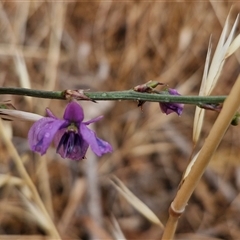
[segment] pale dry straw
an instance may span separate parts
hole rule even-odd
[[[202,148],[192,160],[186,170],[179,189],[175,198],[169,210],[169,217],[162,239],[173,239],[174,234],[177,227],[178,221],[179,218],[184,211],[188,201],[209,163],[221,140],[240,105],[240,76],[239,76],[230,93],[223,105],[223,107],[206,140]],[[235,22],[229,36],[225,42],[227,32],[229,17],[228,16],[211,64],[209,69],[209,58],[211,50],[209,48],[201,87],[200,94],[209,95],[215,86],[220,75],[226,56],[227,52],[233,53],[233,48],[236,51],[240,43],[234,43],[234,45],[230,45],[233,40],[233,35],[237,26],[238,16]],[[204,111],[196,110],[195,116],[193,140],[194,146],[195,146],[199,138],[201,129],[202,127]],[[211,47],[210,43],[208,47]]]
[[[36,217],[36,219],[37,223],[43,223],[44,221],[44,225],[41,224],[45,231],[51,236],[57,239],[61,239],[56,228],[45,207],[39,195],[35,186],[27,172],[19,155],[14,146],[12,142],[6,134],[3,127],[2,120],[0,120],[0,135],[8,150],[9,154],[12,158],[21,177],[25,182],[31,192],[32,198],[33,202],[25,201],[28,207],[31,207],[30,210],[32,213],[37,209],[42,213],[39,215],[32,215]],[[33,208],[34,205],[38,206],[37,207]],[[41,219],[44,218],[44,220]]]
[[[204,70],[203,76],[199,93],[200,96],[209,96],[216,85],[222,70],[226,57],[231,55],[235,51],[239,48],[239,42],[238,37],[233,40],[234,34],[237,27],[239,16],[237,17],[228,37],[227,38],[229,23],[229,15],[228,15],[221,35],[210,66],[210,57],[212,44],[211,43],[211,37],[210,41],[207,55]],[[193,142],[195,147],[199,139],[201,130],[202,128],[205,111],[203,108],[196,107],[193,130]],[[229,45],[234,42],[234,45]],[[238,42],[235,41],[238,40]]]
[[[162,230],[164,227],[162,223],[159,219],[148,206],[144,203],[138,198],[124,185],[122,181],[115,176],[113,176],[112,180],[110,180],[111,183],[118,192],[139,212],[144,216],[151,222],[159,226]]]

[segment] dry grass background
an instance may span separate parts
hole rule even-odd
[[[138,1],[120,2],[100,1],[91,3],[76,1],[54,2],[34,1],[30,2],[10,1],[0,1],[0,86],[14,86],[48,90],[83,89],[114,91],[126,90],[152,79],[161,81],[187,95],[198,93],[207,51],[210,34],[215,48],[225,20],[232,5],[231,1],[217,2],[212,1],[164,2],[144,2]],[[96,125],[96,132],[114,146],[114,152],[98,159],[89,152],[88,159],[77,163],[69,160],[64,160],[55,154],[54,148],[50,149],[45,157],[40,157],[30,152],[27,142],[27,134],[30,124],[23,122],[13,122],[5,126],[28,172],[56,225],[63,239],[88,239],[92,238],[111,239],[159,239],[162,233],[162,229],[138,212],[118,191],[112,180],[116,177],[139,199],[145,204],[165,223],[168,217],[168,208],[175,195],[182,175],[188,163],[192,147],[192,131],[194,112],[194,106],[186,106],[182,116],[173,115],[167,116],[162,114],[157,103],[146,103],[141,111],[135,102],[121,102],[82,103],[86,110],[86,118],[104,114],[104,119]],[[230,127],[212,162],[193,195],[177,229],[176,239],[240,239],[240,174],[239,127]],[[26,202],[23,188],[24,184],[4,143],[0,141],[0,239],[14,239],[13,234],[20,239],[49,239],[42,225],[36,220],[40,217],[30,209]],[[44,114],[44,110],[48,105],[60,118],[67,102],[54,100],[46,100],[12,96],[1,96],[0,100],[11,100],[17,109]],[[239,52],[234,56],[228,59],[224,67],[220,81],[213,93],[227,95],[239,72]],[[216,117],[216,114],[208,111],[201,138],[203,142]],[[240,9],[240,3],[235,3],[231,16],[233,22]]]

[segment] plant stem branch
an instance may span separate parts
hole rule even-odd
[[[158,93],[145,93],[137,92],[133,90],[128,90],[124,91],[100,92],[90,92],[84,91],[84,94],[91,99],[96,101],[111,100],[109,101],[126,100],[142,101],[157,102],[174,102],[187,104],[200,105],[205,103],[210,104],[217,104],[222,103],[226,100],[226,96],[182,96],[170,95],[165,91]],[[66,100],[66,91],[48,91],[31,89],[21,88],[16,88],[2,87],[0,90],[0,95],[4,94],[29,96],[39,98],[57,99],[62,100]]]

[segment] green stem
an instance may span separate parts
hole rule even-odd
[[[17,95],[29,96],[39,98],[57,99],[61,99],[64,100],[65,98],[64,91],[47,91],[31,89],[23,88],[4,87],[3,87],[0,87],[0,95],[4,94]]]
[[[227,96],[179,96],[166,94],[163,92],[159,94],[155,93],[145,93],[137,92],[133,90],[128,90],[124,91],[100,92],[84,92],[85,95],[91,99],[97,101],[108,100],[112,101],[121,100],[128,100],[156,102],[171,102],[189,104],[197,105],[206,104],[218,104],[224,102]],[[2,94],[21,95],[34,97],[39,98],[57,99],[64,100],[66,99],[66,91],[50,91],[38,90],[22,88],[14,88],[2,87],[0,90],[0,95]]]

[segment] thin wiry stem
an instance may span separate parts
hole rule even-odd
[[[29,96],[39,98],[59,99],[63,99],[62,100],[66,99],[64,93],[65,92],[59,91],[48,91],[32,89],[22,88],[1,87],[0,90],[0,94],[20,95],[25,96]]]
[[[85,92],[84,90],[84,95],[93,100],[97,101],[110,100],[110,101],[125,100],[145,101],[154,102],[174,102],[187,104],[200,105],[205,103],[210,104],[216,104],[223,103],[227,96],[184,96],[168,95],[165,91],[158,93],[145,93],[137,92],[133,90],[127,90],[125,91],[99,92]],[[34,97],[39,98],[57,99],[62,100],[67,100],[66,91],[48,91],[31,89],[21,88],[16,88],[2,87],[0,90],[0,95],[6,94],[15,95],[21,95]]]

